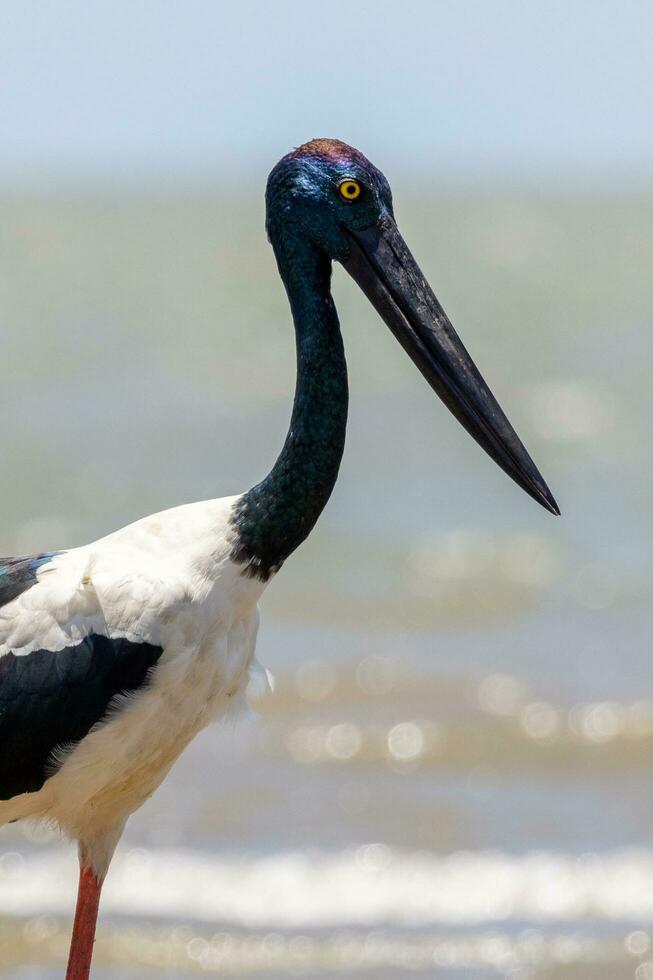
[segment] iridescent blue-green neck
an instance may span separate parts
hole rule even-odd
[[[290,427],[282,450],[269,475],[241,497],[232,518],[237,535],[231,557],[245,566],[245,574],[267,580],[309,534],[328,500],[336,480],[344,447],[348,404],[347,370],[337,313],[330,293],[331,261],[325,254],[304,240],[290,240],[275,248],[279,269],[289,297],[296,333],[297,361],[297,383]]]

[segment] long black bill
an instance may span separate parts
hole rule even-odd
[[[459,422],[499,466],[527,493],[551,513],[559,515],[560,511],[544,480],[466,350],[411,254],[393,221],[389,217],[384,224],[361,232],[348,231],[351,247],[349,256],[342,264],[361,288],[429,383]]]

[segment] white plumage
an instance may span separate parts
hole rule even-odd
[[[132,694],[115,697],[107,717],[76,746],[59,750],[61,765],[37,792],[22,794],[0,804],[0,822],[29,816],[54,820],[66,834],[79,841],[83,853],[99,877],[103,877],[126,818],[151,795],[188,742],[207,724],[241,707],[254,657],[258,618],[257,601],[266,584],[248,576],[230,559],[233,531],[229,524],[236,496],[181,506],[143,519],[89,545],[59,554],[37,571],[37,583],[0,609],[0,654],[26,655],[35,650],[57,651],[72,646],[90,634],[160,645],[164,650],[146,685]]]

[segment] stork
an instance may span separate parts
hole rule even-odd
[[[332,261],[339,261],[356,281],[436,393],[475,440],[522,489],[554,515],[560,512],[547,486],[461,342],[397,229],[388,180],[359,151],[335,139],[316,139],[285,155],[268,176],[265,224],[292,310],[297,346],[297,380],[290,427],[280,454],[266,478],[241,495],[183,505],[142,519],[86,546],[0,561],[0,824],[25,818],[50,820],[79,845],[79,885],[66,980],[85,980],[89,976],[101,888],[127,818],[154,792],[184,748],[203,727],[240,708],[254,659],[259,617],[257,603],[267,584],[312,530],[334,487],[344,447],[348,400],[347,372],[339,323],[330,288]]]

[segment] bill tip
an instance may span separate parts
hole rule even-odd
[[[557,517],[561,516],[560,508],[548,489],[547,488],[547,493],[542,495],[540,501],[542,505],[548,512]]]

